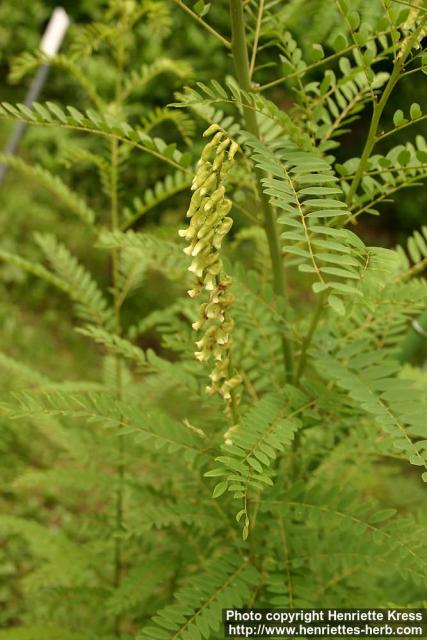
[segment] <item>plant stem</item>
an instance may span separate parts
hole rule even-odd
[[[236,396],[236,389],[232,388],[230,391],[231,400],[230,398],[230,406],[232,421],[233,422],[232,426],[238,425],[240,421],[239,415],[238,404]],[[237,373],[233,367],[232,356],[230,352],[229,359],[229,370],[228,374],[230,378]]]
[[[115,504],[115,524],[116,534],[123,528],[123,500],[124,478],[124,439],[122,435],[118,435],[118,442],[117,486]],[[111,144],[111,228],[113,232],[119,228],[117,184],[118,140],[113,140]],[[119,265],[120,257],[118,248],[113,248],[112,253],[112,275],[114,295],[115,330],[117,335],[121,335],[122,330],[121,325],[121,302],[118,291],[119,275]],[[114,548],[114,571],[113,582],[115,589],[120,585],[122,578],[122,550],[120,537],[116,535]],[[116,355],[115,360],[115,373],[116,395],[117,399],[121,400],[123,394],[122,383],[122,363],[120,357]],[[120,617],[116,616],[115,631],[116,635],[120,635]]]
[[[124,478],[125,472],[124,457],[125,449],[124,436],[119,433],[118,438],[117,450],[118,460],[116,472],[117,485],[115,509],[115,526],[116,534],[114,548],[114,587],[117,588],[121,585],[123,569],[122,544],[119,532],[123,530],[124,502]],[[118,193],[118,140],[111,140],[111,215],[110,225],[113,232],[120,229]],[[120,252],[119,248],[112,248],[112,271],[115,324],[115,330],[118,336],[122,335],[121,310],[122,300],[119,292],[120,272]],[[116,59],[118,71],[115,89],[115,102],[118,103],[121,90],[121,82],[125,58],[125,53],[123,45],[123,40],[119,37],[116,52]],[[119,401],[123,398],[123,391],[122,359],[116,355],[115,360],[115,374],[116,396]],[[117,637],[121,635],[121,625],[122,619],[120,615],[115,616],[114,631]],[[124,30],[127,21],[123,20],[119,24],[119,31]]]
[[[264,9],[264,0],[260,0],[257,18],[256,27],[251,58],[250,67],[250,78],[253,75],[255,67],[256,58],[259,39],[262,20],[263,13]]]
[[[216,39],[229,49],[231,48],[230,42],[214,29],[197,14],[193,11],[180,0],[173,0],[177,5],[187,13],[195,20],[211,33]]]
[[[307,352],[324,309],[324,304],[326,293],[323,292],[318,295],[317,305],[314,313],[307,333],[303,341],[301,352],[295,377],[295,381],[298,382],[306,366]]]
[[[414,38],[416,38],[422,25],[406,41],[406,45],[402,47],[395,60],[394,68],[378,103],[374,100],[372,117],[368,134],[359,164],[347,196],[347,204],[351,205],[355,194],[360,183],[373,148],[378,140],[377,133],[379,121],[383,111],[394,88],[400,77],[401,71],[412,48]]]
[[[394,128],[381,134],[377,136],[377,142],[386,138],[408,127],[418,123],[426,119],[427,118],[427,114],[422,115],[422,116],[409,121],[402,125]],[[400,79],[402,76],[401,74]]]
[[[264,222],[273,269],[273,283],[275,294],[286,301],[287,297],[281,251],[274,212],[268,198],[264,193],[262,187],[262,180],[265,176],[262,170],[255,168],[255,173],[262,207],[264,215]],[[237,80],[242,90],[247,93],[252,93],[249,63],[245,31],[242,0],[230,0],[230,10],[232,30],[232,52]],[[259,140],[260,136],[255,111],[244,104],[243,110],[246,129]],[[288,381],[292,381],[293,359],[291,348],[288,339],[283,335],[282,344],[286,377]]]
[[[374,102],[372,117],[368,134],[358,167],[350,187],[347,197],[347,203],[350,205],[360,183],[367,164],[373,148],[376,142],[376,135],[380,118],[390,95],[398,79],[400,71],[400,66],[396,64],[386,86],[379,102]]]
[[[302,68],[263,85],[259,86],[254,89],[257,93],[272,88],[289,80],[297,77],[305,75],[312,70],[324,65],[329,65],[334,60],[347,54],[352,52],[352,50],[356,48],[354,43],[335,53],[321,59]],[[368,39],[367,42],[375,41],[378,37],[390,34],[390,30],[389,29],[380,32]],[[386,48],[382,53],[382,55],[388,51]]]

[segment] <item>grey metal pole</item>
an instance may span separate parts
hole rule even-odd
[[[39,68],[35,77],[32,82],[24,103],[26,107],[31,107],[33,103],[37,100],[41,93],[48,77],[49,69],[49,65],[45,64]],[[11,134],[3,151],[4,155],[15,155],[16,151],[28,125],[21,122],[16,124],[14,129]],[[0,167],[0,186],[2,185],[6,176],[9,167],[3,163]]]
[[[40,46],[41,51],[49,58],[57,53],[70,22],[69,18],[65,11],[62,7],[57,7],[53,12],[51,18],[43,35]],[[24,102],[25,106],[31,108],[32,104],[38,99],[41,94],[48,77],[49,69],[49,64],[45,62],[38,70],[30,86]],[[17,123],[3,151],[7,155],[15,155],[16,152],[27,127],[27,123]],[[4,164],[0,166],[0,186],[2,185],[7,173],[8,167]]]

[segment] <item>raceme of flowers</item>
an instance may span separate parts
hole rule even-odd
[[[209,300],[201,305],[199,319],[192,325],[195,330],[204,330],[204,335],[196,344],[199,350],[195,352],[196,358],[203,362],[214,360],[214,366],[210,376],[211,383],[207,388],[208,394],[220,393],[225,400],[230,401],[232,390],[241,383],[240,374],[233,372],[230,356],[232,339],[233,321],[229,315],[229,309],[234,297],[230,289],[233,280],[224,271],[220,253],[222,241],[231,228],[233,221],[228,215],[232,205],[230,200],[225,197],[224,181],[232,166],[238,145],[223,132],[218,125],[212,125],[204,132],[204,137],[213,136],[203,149],[192,185],[193,193],[187,215],[190,220],[188,228],[179,232],[180,236],[185,238],[189,245],[183,251],[193,259],[189,269],[196,277],[194,287],[188,292],[191,297],[199,296],[204,289],[209,295]]]

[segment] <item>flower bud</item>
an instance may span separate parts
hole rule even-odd
[[[200,187],[203,194],[203,195],[207,193],[211,190],[216,188],[217,177],[216,177],[215,173],[208,172],[206,175],[205,179],[201,183]]]
[[[219,212],[222,217],[226,216],[230,211],[232,207],[232,203],[230,199],[224,199],[224,201],[220,204],[219,208]]]
[[[205,218],[204,221],[203,227],[208,228],[215,226],[215,225],[221,218],[221,214],[217,207],[214,211],[208,213]]]
[[[239,147],[239,145],[234,141],[232,141],[229,149],[228,156],[229,160],[233,160],[237,151],[238,151]]]
[[[224,151],[216,155],[216,156],[213,162],[212,167],[214,171],[216,171],[220,170],[222,164],[223,164],[225,152]]]
[[[213,149],[218,145],[224,134],[223,135],[222,131],[218,131],[215,135],[213,139],[205,146],[202,152],[201,159],[203,161],[208,160],[210,156]]]
[[[223,263],[221,259],[217,257],[217,260],[210,265],[207,269],[207,270],[209,274],[217,276],[219,274],[223,267]]]
[[[218,201],[224,198],[225,190],[225,188],[222,184],[221,186],[217,188],[204,205],[203,209],[207,212],[211,210],[215,205]]]
[[[192,328],[196,331],[197,331],[203,327],[204,321],[199,320],[193,323],[192,324]]]
[[[187,291],[188,295],[192,298],[197,297],[200,293],[202,288],[201,286],[199,287],[195,286],[194,288]]]
[[[213,361],[213,368],[210,374],[211,384],[205,388],[209,394],[219,393],[229,402],[232,390],[240,383],[240,376],[231,369],[230,358],[234,323],[227,313],[234,297],[230,290],[232,280],[230,276],[224,273],[220,250],[223,238],[229,232],[234,220],[227,216],[232,207],[231,200],[225,197],[224,181],[233,163],[233,159],[239,147],[215,124],[208,128],[204,135],[213,137],[205,146],[196,167],[196,173],[191,188],[193,192],[187,215],[190,220],[187,229],[179,230],[179,235],[189,243],[183,251],[193,258],[188,270],[195,274],[197,279],[193,288],[188,291],[189,297],[197,297],[203,289],[209,294],[208,301],[201,304],[199,319],[191,325],[195,331],[204,330],[203,336],[196,342],[197,351],[194,356],[201,362]]]
[[[208,241],[212,238],[214,234],[214,230],[210,230],[208,234],[197,242],[191,252],[192,257],[193,256],[197,256],[203,249],[203,248],[208,246]]]
[[[209,126],[207,130],[203,133],[203,137],[208,137],[216,132],[221,130],[218,124],[215,123]]]
[[[208,303],[207,307],[206,308],[206,315],[208,319],[217,319],[221,318],[222,314],[222,312],[221,308],[219,304],[212,303]]]
[[[230,143],[230,139],[227,137],[224,141],[219,144],[217,148],[217,155],[219,155],[223,153],[229,145]]]

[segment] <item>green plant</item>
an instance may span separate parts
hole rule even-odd
[[[420,340],[426,316],[427,227],[415,232],[403,249],[368,247],[350,227],[395,193],[424,179],[427,154],[423,137],[378,154],[377,143],[425,119],[418,104],[395,113],[393,130],[383,132],[380,117],[401,76],[426,66],[421,44],[425,31],[425,11],[388,1],[364,20],[343,0],[337,2],[342,25],[329,56],[316,44],[309,64],[291,33],[273,28],[290,9],[275,2],[230,0],[230,35],[223,36],[206,22],[215,8],[201,1],[192,6],[174,1],[233,58],[235,76],[179,90],[172,105],[143,114],[132,94],[160,72],[185,77],[192,71],[186,62],[158,60],[136,72],[131,65],[141,26],[158,16],[162,38],[172,29],[166,3],[114,1],[104,20],[78,32],[69,52],[51,61],[79,82],[92,107],[37,104],[32,108],[2,103],[0,118],[75,132],[75,145],[65,153],[68,166],[95,167],[99,181],[78,192],[48,170],[19,159],[5,159],[13,169],[47,188],[86,230],[78,259],[63,240],[46,231],[35,234],[40,260],[0,249],[1,262],[46,283],[46,305],[55,288],[72,302],[61,319],[73,313],[79,335],[94,355],[89,375],[66,380],[16,359],[12,349],[0,355],[0,365],[12,391],[2,402],[3,451],[17,459],[7,472],[12,488],[2,501],[15,507],[0,517],[12,587],[6,592],[11,612],[0,638],[159,639],[219,638],[222,607],[422,606],[426,599],[426,516],[423,510],[427,464],[425,372],[408,362],[408,331],[413,320]],[[333,151],[363,108],[372,120],[361,157],[337,162]],[[112,74],[102,95],[85,66],[98,55]],[[286,83],[292,88],[293,104],[286,112],[266,96],[269,89]],[[154,288],[167,287],[167,299],[142,316],[144,296],[154,280]],[[41,57],[25,54],[16,63],[13,77],[34,69]],[[269,82],[257,84],[258,53],[272,61]],[[132,202],[135,185],[126,181],[144,170],[145,192]],[[101,288],[85,263],[96,267],[105,286]],[[243,242],[251,247],[251,269],[243,257]],[[311,78],[314,69],[323,71],[321,82]],[[180,198],[191,185],[191,201]],[[381,70],[385,60],[393,67],[390,72]],[[205,137],[195,134],[203,122]]]

